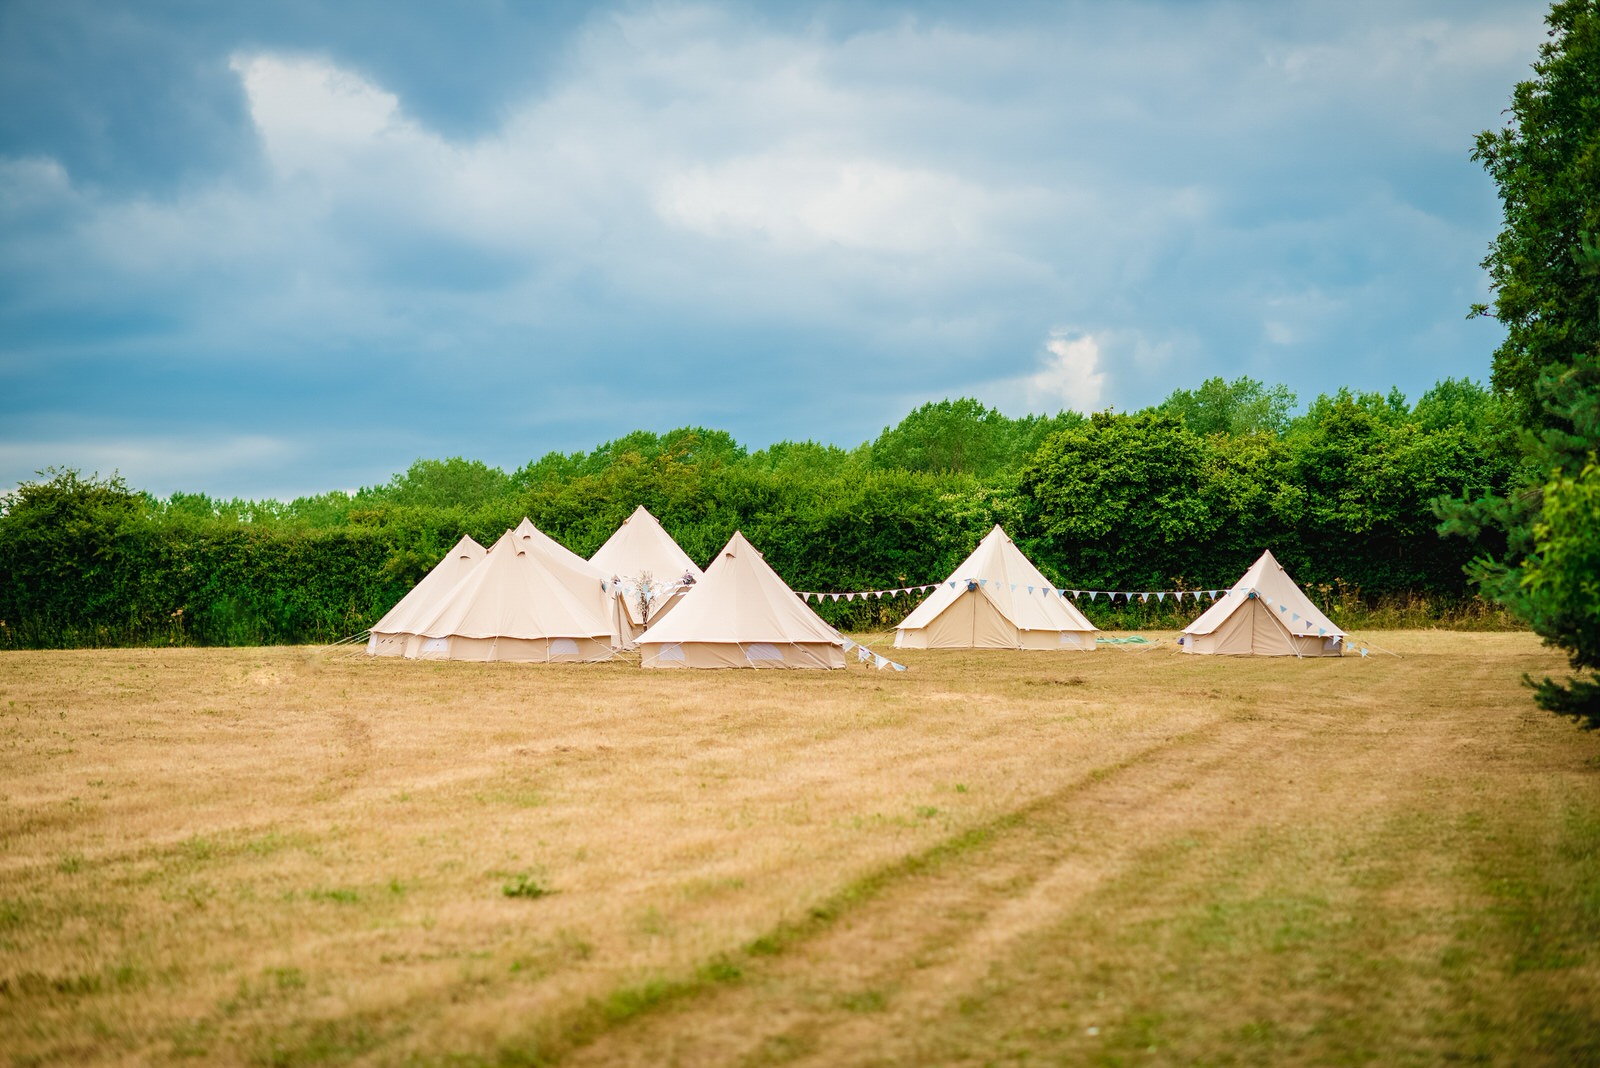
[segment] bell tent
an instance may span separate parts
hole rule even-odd
[[[1187,653],[1230,655],[1316,657],[1341,655],[1344,632],[1331,622],[1305,595],[1269,551],[1265,551],[1229,591],[1186,628],[1180,646]]]
[[[514,543],[522,550],[536,556],[577,600],[608,621],[608,628],[613,646],[621,647],[624,639],[621,622],[616,618],[615,594],[608,577],[601,569],[570,550],[534,526],[525,516],[513,532]]]
[[[603,605],[570,591],[567,578],[542,555],[535,541],[508,530],[432,611],[429,618],[417,622],[415,650],[409,642],[405,655],[422,659],[557,662],[605,660],[612,655],[611,624]]]
[[[431,611],[470,570],[485,557],[486,549],[469,536],[463,536],[442,560],[370,629],[367,650],[368,654],[380,656],[415,655],[415,648],[421,642],[415,632],[421,623],[431,618]],[[407,655],[407,645],[413,648]]]
[[[693,592],[666,617],[651,625],[638,639],[644,668],[841,668],[845,666],[843,638],[792,591],[742,535],[737,531],[696,584]]]
[[[645,507],[641,504],[590,558],[590,562],[610,577],[617,601],[622,644],[631,648],[649,625],[661,619],[680,602],[703,576],[702,572]]]
[[[1097,630],[1074,605],[1058,593],[997,524],[967,559],[896,628],[895,646],[901,648],[990,648],[1045,650],[1050,649],[1095,650]]]

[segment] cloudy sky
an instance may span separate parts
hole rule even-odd
[[[1544,3],[1519,0],[653,3],[125,0],[0,0],[0,490],[49,465],[122,473],[136,489],[288,497],[381,482],[419,457],[467,456],[511,469],[552,450],[582,450],[635,429],[720,427],[753,449],[787,438],[856,446],[924,401],[970,395],[1010,413],[1139,408],[1216,374],[1286,383],[1303,401],[1341,386],[1419,394],[1442,376],[1485,378],[1500,327],[1463,316],[1487,291],[1480,262],[1500,220],[1493,185],[1469,157],[1475,131],[1496,125],[1543,38]]]

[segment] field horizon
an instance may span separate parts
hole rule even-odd
[[[1527,632],[1392,631],[1362,635],[1393,655],[1298,661],[1180,656],[1172,644],[1077,653],[892,651],[907,672],[642,672],[630,661],[571,666],[391,661],[316,647],[0,651],[0,1055],[8,1064],[968,1064],[1600,1063],[1600,739],[1534,708],[1521,676],[1562,673],[1563,658]],[[887,635],[860,636],[889,654]]]

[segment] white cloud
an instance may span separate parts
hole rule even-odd
[[[251,117],[270,160],[281,175],[324,171],[345,161],[349,156],[373,149],[386,141],[416,144],[423,139],[416,127],[401,117],[398,97],[323,59],[265,53],[249,56],[239,54],[231,57],[230,68],[239,75],[247,96]]]
[[[180,489],[197,490],[249,471],[256,477],[288,482],[285,473],[292,461],[304,459],[305,447],[290,441],[261,435],[237,435],[217,437],[193,438],[170,434],[109,437],[94,435],[0,442],[0,470],[19,472],[19,478],[30,477],[41,463],[70,468],[107,477],[119,471],[134,488],[152,491],[163,496]]]
[[[1099,409],[1104,401],[1108,374],[1101,366],[1102,358],[1100,345],[1091,334],[1073,335],[1063,331],[1054,331],[1045,343],[1042,366],[1026,380],[1030,409],[1037,410],[1064,407],[1081,412],[1091,412]]]
[[[665,177],[655,198],[656,210],[669,224],[721,238],[757,238],[782,246],[811,247],[819,244],[912,253],[972,245],[983,235],[988,198],[985,192],[952,175],[873,159],[834,160],[784,151],[710,167],[700,166]]]
[[[8,217],[20,220],[28,216],[61,208],[68,202],[72,194],[69,175],[57,160],[46,158],[30,158],[14,159],[0,158],[0,217]]]

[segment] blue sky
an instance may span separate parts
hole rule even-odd
[[[283,498],[386,481],[419,457],[465,456],[512,469],[551,450],[578,451],[634,430],[705,424],[754,447],[807,438],[854,447],[925,401],[969,394],[1008,413],[1140,408],[1213,375],[1286,383],[1303,401],[1341,386],[1419,394],[1443,376],[1485,378],[1501,328],[1464,313],[1488,294],[1480,262],[1500,222],[1494,187],[1469,157],[1475,132],[1497,124],[1544,37],[1545,4],[1509,0],[1413,2],[861,3],[251,3],[0,0],[0,490],[51,464],[124,475],[136,489]]]

